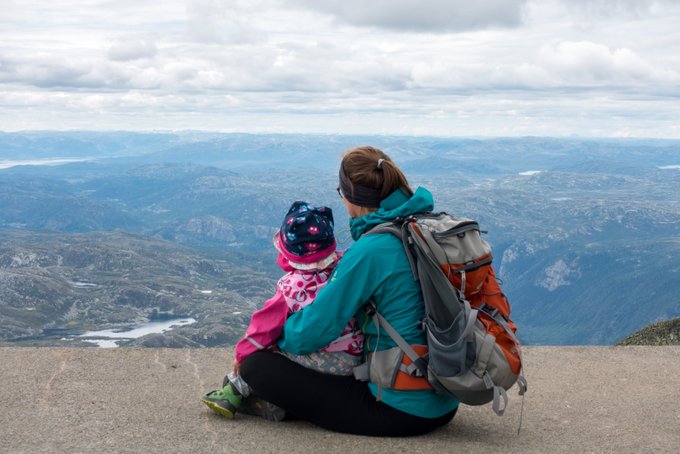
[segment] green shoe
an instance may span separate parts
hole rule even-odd
[[[234,392],[230,384],[229,384],[223,388],[208,393],[200,400],[215,412],[228,418],[233,419],[235,414],[241,405],[242,397],[240,394]]]

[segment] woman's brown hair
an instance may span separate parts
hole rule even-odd
[[[413,195],[413,193],[404,174],[392,160],[389,156],[379,149],[369,146],[360,146],[348,150],[344,153],[341,164],[341,169],[350,181],[352,186],[357,185],[379,190],[381,201],[398,189],[402,189],[409,197]]]

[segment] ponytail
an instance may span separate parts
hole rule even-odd
[[[378,208],[381,201],[400,188],[410,197],[413,193],[404,174],[386,153],[376,148],[368,146],[361,146],[345,151],[340,167],[340,188],[349,201],[357,205],[372,208]]]

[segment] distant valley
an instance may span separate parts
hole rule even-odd
[[[21,345],[86,345],[87,341],[70,336],[97,329],[119,329],[152,319],[175,317],[192,317],[199,321],[162,336],[147,336],[133,345],[180,347],[225,345],[237,341],[240,337],[249,315],[273,288],[274,281],[265,274],[246,267],[244,261],[202,256],[183,246],[152,238],[118,232],[65,234],[5,231],[0,233],[0,298],[3,303],[0,307],[1,340]]]
[[[162,335],[152,335],[131,342],[135,345],[200,346],[228,345],[238,339],[248,320],[248,314],[270,295],[278,275],[270,240],[290,202],[299,198],[334,208],[337,234],[347,225],[347,216],[336,193],[338,159],[344,148],[367,143],[383,148],[403,167],[414,186],[424,185],[435,193],[436,209],[479,219],[495,251],[495,266],[512,304],[522,340],[528,344],[611,344],[650,323],[680,316],[680,142],[656,140],[494,139],[489,140],[395,137],[216,134],[47,133],[0,133],[0,162],[57,159],[85,160],[48,166],[28,165],[0,168],[0,342],[27,345],[59,345],[80,340],[61,341],[60,330],[70,333],[129,325],[166,313],[193,317],[197,322]]]

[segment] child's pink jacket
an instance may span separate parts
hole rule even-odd
[[[264,303],[263,308],[253,313],[245,335],[236,345],[236,361],[240,363],[246,357],[256,351],[266,349],[275,343],[281,335],[285,323],[289,315],[312,303],[317,294],[326,284],[334,268],[334,265],[320,271],[308,271],[298,270],[286,267],[287,263],[282,266],[289,272],[278,281],[275,295]],[[355,355],[360,355],[363,351],[363,336],[360,331],[357,321],[353,318],[347,325],[338,339],[319,351],[326,352],[344,352]],[[281,266],[281,255],[278,262]]]

